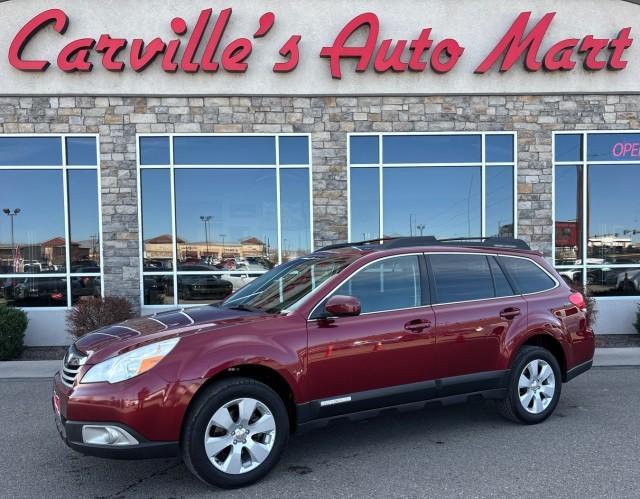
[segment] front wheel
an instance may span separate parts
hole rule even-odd
[[[289,436],[289,421],[286,408],[280,396],[266,385],[249,378],[230,378],[211,385],[198,398],[188,416],[183,437],[182,451],[184,462],[191,472],[208,484],[224,488],[233,488],[247,485],[264,477],[277,463],[283,451]]]
[[[547,419],[554,411],[558,403],[561,392],[561,371],[556,358],[551,352],[541,347],[526,346],[521,349],[513,363],[509,379],[508,395],[500,404],[501,413],[508,419],[517,422],[527,424],[537,424]]]

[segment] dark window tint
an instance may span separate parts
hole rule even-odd
[[[495,290],[495,297],[510,296],[514,294],[512,289],[509,283],[502,270],[496,261],[494,257],[490,257],[489,262],[494,282]]]
[[[66,140],[66,157],[67,165],[74,166],[90,166],[97,165],[97,154],[96,139],[93,137],[68,137]]]
[[[140,137],[140,163],[143,165],[168,165],[170,162],[170,152],[169,137],[163,136],[156,137]]]
[[[174,164],[179,165],[275,165],[276,161],[275,152],[275,137],[271,136],[203,136],[199,137],[174,137]]]
[[[477,163],[481,162],[481,135],[412,135],[410,136],[385,136],[383,140],[384,163]]]
[[[362,313],[377,312],[416,307],[422,305],[419,263],[417,256],[403,256],[384,260],[372,264],[360,271],[352,278],[337,289],[334,295],[341,295],[354,296],[360,300]]]
[[[555,161],[582,161],[582,135],[576,134],[559,134],[555,136]]]
[[[433,254],[429,256],[436,287],[437,303],[449,303],[490,298],[494,297],[492,276],[486,256],[480,255]]]
[[[0,140],[0,165],[7,166],[51,166],[62,165],[62,154],[61,141],[60,137],[2,137]]]
[[[555,286],[555,283],[547,273],[543,271],[540,267],[530,260],[522,258],[501,257],[501,262],[515,281],[515,283],[520,293],[525,294],[538,292],[551,289]]]
[[[486,149],[485,158],[487,162],[513,162],[514,157],[513,142],[513,136],[506,134],[504,135],[486,135]]]
[[[309,161],[309,143],[307,137],[303,136],[298,137],[294,136],[284,136],[279,138],[279,160],[281,165],[306,165]]]
[[[379,163],[379,140],[378,136],[352,136],[350,139],[350,159],[352,164],[375,164]]]

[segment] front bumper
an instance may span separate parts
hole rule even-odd
[[[145,441],[143,437],[132,429],[118,423],[107,423],[111,426],[115,426],[123,429],[133,436],[139,443],[135,445],[104,445],[88,444],[83,441],[82,430],[85,425],[102,425],[106,423],[97,423],[70,421],[65,420],[62,416],[57,415],[54,410],[58,431],[65,444],[72,449],[85,455],[115,459],[143,459],[173,457],[179,454],[179,442],[155,442]]]
[[[120,459],[135,459],[165,457],[178,455],[181,426],[188,404],[202,381],[169,383],[155,373],[149,373],[115,385],[104,383],[68,386],[62,383],[59,373],[54,376],[52,403],[57,428],[63,440],[70,448],[87,455]],[[82,435],[84,426],[103,427],[107,426],[123,430],[134,438],[135,443],[117,444],[98,444]]]

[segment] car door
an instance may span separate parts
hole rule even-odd
[[[384,258],[370,263],[355,273],[328,296],[345,295],[357,297],[363,310],[357,317],[319,318],[324,310],[322,301],[308,320],[308,387],[311,400],[333,399],[338,401],[324,400],[320,415],[339,412],[347,412],[385,405],[393,405],[414,399],[425,399],[432,395],[435,383],[405,387],[410,384],[434,379],[434,313],[428,301],[428,281],[423,278],[426,271],[423,256],[414,254]]]
[[[504,342],[511,328],[526,329],[527,305],[522,296],[516,294],[494,256],[482,254],[464,253],[433,253],[427,256],[432,285],[432,298],[435,312],[437,341],[436,354],[439,361],[437,375],[442,381],[440,396],[456,393],[489,389],[502,380],[499,371]]]

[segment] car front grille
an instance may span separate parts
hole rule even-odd
[[[78,372],[87,359],[87,356],[78,350],[77,350],[73,344],[69,349],[63,360],[63,363],[61,373],[61,379],[64,384],[69,387],[72,387],[76,379]]]

